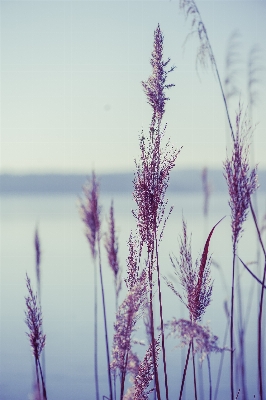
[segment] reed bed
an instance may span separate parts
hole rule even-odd
[[[132,212],[135,220],[128,242],[128,257],[126,261],[126,278],[123,279],[123,261],[119,260],[119,246],[115,218],[115,204],[112,199],[108,220],[108,230],[104,230],[103,223],[99,181],[94,170],[83,187],[83,194],[79,200],[79,209],[91,255],[88,267],[92,272],[94,281],[94,371],[95,392],[87,395],[89,399],[134,400],[188,398],[198,400],[225,398],[218,392],[224,359],[230,357],[230,379],[224,384],[230,387],[231,400],[240,399],[247,400],[253,398],[265,399],[263,329],[265,320],[264,297],[266,282],[266,253],[256,209],[253,205],[253,196],[258,187],[257,167],[250,167],[250,147],[253,129],[248,112],[244,112],[241,103],[236,111],[235,123],[231,120],[228,102],[229,97],[238,92],[234,87],[229,90],[235,73],[229,71],[224,89],[208,34],[196,3],[192,0],[181,0],[180,7],[191,21],[191,34],[198,34],[199,44],[196,59],[198,64],[206,68],[209,62],[217,78],[231,135],[231,141],[223,167],[228,190],[231,213],[232,250],[231,285],[230,298],[226,304],[227,323],[223,344],[209,325],[203,324],[202,319],[215,294],[215,283],[212,277],[212,271],[215,265],[210,249],[212,240],[223,241],[219,237],[219,225],[223,223],[223,215],[207,234],[205,225],[205,244],[200,256],[193,262],[192,243],[185,218],[179,210],[183,222],[177,253],[171,253],[168,261],[172,268],[175,279],[164,275],[164,261],[160,257],[160,247],[163,242],[165,228],[174,208],[168,206],[167,191],[172,169],[178,165],[178,159],[182,146],[175,148],[167,137],[167,126],[163,121],[168,98],[168,90],[174,87],[174,83],[168,83],[168,76],[176,67],[170,67],[170,58],[164,59],[163,50],[164,38],[159,23],[154,32],[153,49],[150,62],[152,70],[150,77],[141,83],[151,109],[151,121],[146,134],[143,130],[139,138],[139,155],[136,159],[132,192],[136,206]],[[34,356],[35,368],[34,386],[35,398],[46,400],[49,396],[42,367],[41,354],[46,343],[46,337],[42,330],[40,250],[40,240],[36,229],[35,239],[37,284],[39,300],[33,292],[30,279],[26,277],[28,295],[26,299],[26,321],[29,331],[28,335]],[[246,345],[245,336],[247,322],[242,304],[243,289],[241,285],[240,268],[248,272],[251,284],[259,287],[259,300],[254,311],[257,315],[257,325],[254,330],[258,363],[256,367],[257,393],[250,393],[248,388],[249,382],[246,372]],[[238,245],[245,228],[245,224],[249,211],[256,230],[259,254],[263,253],[263,269],[252,270],[238,252]],[[176,356],[182,363],[182,376],[174,381],[175,387],[170,389],[168,354],[167,339],[173,336],[181,347],[187,347],[186,359]],[[98,350],[104,340],[99,331],[99,313],[98,294],[99,290],[101,294],[105,345],[108,394],[102,391],[99,370]],[[184,305],[188,312],[187,318],[177,314],[167,322],[164,317],[164,295],[163,284]],[[105,296],[105,271],[107,267],[112,268],[116,314],[113,320],[113,338],[110,329],[111,318]],[[211,188],[205,168],[203,172],[204,215],[207,219]],[[221,358],[217,375],[212,372],[211,353],[219,353]],[[136,327],[141,326],[142,340],[135,340]],[[185,383],[193,388],[193,395],[185,396]],[[105,251],[109,266],[103,265],[101,251]],[[227,60],[229,70],[234,52],[232,47]],[[200,373],[203,363],[207,363],[207,375]],[[203,391],[203,379],[207,380],[208,390]],[[122,286],[126,289],[125,298],[121,300]],[[229,328],[230,343],[226,340]],[[191,366],[192,374],[186,374]]]

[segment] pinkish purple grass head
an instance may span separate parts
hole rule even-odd
[[[165,68],[169,62],[169,58],[165,63],[162,59],[163,55],[163,38],[159,24],[154,33],[154,49],[152,55],[151,63],[153,71],[147,82],[143,82],[143,86],[149,103],[152,107],[153,113],[149,136],[146,138],[143,134],[140,139],[140,149],[141,153],[139,162],[135,161],[136,167],[135,177],[133,182],[134,186],[134,191],[133,196],[139,209],[133,213],[137,221],[140,236],[143,243],[147,245],[148,250],[152,248],[155,233],[163,219],[166,205],[165,194],[168,185],[170,172],[175,165],[176,159],[179,153],[169,142],[163,147],[162,142],[166,127],[162,130],[160,127],[162,118],[164,113],[165,103],[168,99],[165,95],[164,90],[174,85],[166,85],[167,74],[173,70],[172,67],[168,72]]]
[[[98,203],[99,193],[99,184],[94,171],[93,171],[91,177],[83,187],[84,199],[80,199],[80,211],[81,217],[85,225],[85,233],[90,245],[92,257],[95,258],[96,256],[96,245],[97,235],[99,234],[100,226],[100,215],[101,209]]]
[[[229,205],[231,209],[231,217],[232,239],[235,248],[243,230],[243,224],[246,220],[251,196],[254,193],[258,186],[257,179],[257,172],[255,168],[250,171],[248,156],[249,156],[249,145],[252,128],[246,114],[243,117],[240,104],[236,117],[236,123],[235,138],[233,142],[233,147],[231,157],[228,156],[224,164],[224,175],[226,179],[230,198],[229,201]]]
[[[29,338],[33,354],[36,360],[39,360],[42,351],[45,345],[45,341],[46,337],[42,332],[42,314],[40,305],[38,305],[37,296],[38,295],[34,295],[31,285],[31,282],[27,274],[26,277],[26,284],[28,292],[28,296],[25,298],[26,304],[26,309],[25,313],[26,317],[25,322],[29,329],[29,333],[26,334]]]

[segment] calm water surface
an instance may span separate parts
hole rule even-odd
[[[77,197],[68,195],[48,196],[2,196],[0,200],[1,210],[1,244],[0,351],[0,400],[30,399],[32,390],[33,360],[29,346],[24,318],[26,288],[25,283],[25,275],[27,271],[35,286],[34,252],[33,239],[36,225],[38,223],[42,254],[42,302],[44,325],[47,341],[45,353],[46,359],[46,379],[49,400],[73,400],[94,399],[93,350],[93,271],[89,248],[79,216],[77,206]],[[219,345],[223,345],[226,323],[223,302],[229,299],[229,290],[231,274],[231,252],[230,213],[227,203],[227,195],[221,194],[212,196],[210,204],[210,213],[207,222],[203,217],[203,200],[201,194],[186,194],[176,195],[170,194],[169,204],[176,206],[168,221],[160,249],[160,261],[162,274],[170,277],[174,276],[169,259],[169,253],[178,254],[178,239],[182,226],[182,212],[188,224],[188,231],[192,233],[192,250],[195,258],[199,256],[209,231],[224,215],[229,215],[216,229],[211,241],[210,250],[215,261],[220,267],[212,267],[214,282],[213,300],[203,320],[203,324],[209,321],[211,329],[220,339]],[[255,343],[257,313],[256,309],[257,289],[256,284],[251,287],[249,275],[240,267],[244,314],[249,308],[250,312],[247,338],[247,368],[248,384],[250,399],[256,392],[256,371],[257,360]],[[119,256],[124,278],[126,276],[127,241],[131,230],[135,230],[135,222],[130,210],[134,207],[131,195],[114,195],[115,214],[120,246]],[[168,361],[168,370],[171,389],[171,399],[176,399],[185,356],[184,350],[173,348],[179,343],[169,338],[167,347]],[[245,231],[239,247],[239,255],[247,262],[254,261],[256,256],[255,232],[251,219],[245,223]],[[164,319],[187,317],[187,311],[163,283]],[[113,281],[103,252],[104,279],[107,301],[110,341],[115,313]],[[108,394],[102,318],[100,311],[100,359],[99,363],[101,395]],[[229,398],[229,353],[227,351],[220,386],[219,399]],[[202,371],[204,384],[199,377],[199,385],[205,393],[204,399],[208,399],[207,365],[205,360]],[[101,199],[103,206],[103,232],[106,228],[106,217],[111,198],[105,194]],[[215,386],[220,354],[211,355],[213,385]],[[260,196],[261,215],[265,210],[265,196],[262,192]],[[186,389],[186,399],[191,399],[190,383]],[[134,336],[145,340],[141,328]],[[144,349],[136,349],[142,356]],[[230,345],[228,336],[226,346]]]

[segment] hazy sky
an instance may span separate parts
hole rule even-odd
[[[43,172],[88,173],[93,167],[99,172],[130,171],[134,170],[134,158],[138,157],[138,137],[142,129],[147,132],[151,115],[151,111],[142,89],[141,81],[146,80],[151,72],[149,61],[152,48],[154,30],[159,22],[165,38],[164,54],[177,68],[170,74],[168,83],[175,83],[175,87],[170,90],[164,121],[168,124],[166,134],[177,148],[184,146],[177,163],[177,168],[220,167],[225,157],[226,141],[228,134],[224,108],[217,81],[211,69],[204,71],[199,67],[198,74],[194,65],[199,41],[196,36],[187,42],[185,50],[182,46],[190,28],[179,8],[179,1],[174,0],[152,1],[16,1],[1,1],[1,172]],[[247,67],[248,55],[252,46],[258,44],[261,49],[258,64],[265,69],[258,72],[259,83],[258,90],[260,97],[258,106],[254,109],[253,120],[258,123],[255,133],[255,157],[262,167],[266,167],[266,92],[265,88],[266,63],[266,0],[232,1],[197,1],[213,48],[221,75],[224,80],[226,51],[229,37],[237,28],[241,36],[237,47],[241,60],[238,66],[237,81],[241,89],[241,100],[246,108]],[[238,101],[236,96],[230,103],[233,119]]]

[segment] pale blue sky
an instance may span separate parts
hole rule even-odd
[[[165,38],[165,55],[177,68],[169,77],[169,83],[175,83],[175,87],[169,91],[170,100],[167,105],[164,121],[168,123],[167,134],[174,145],[183,149],[177,163],[177,168],[220,167],[225,157],[227,123],[217,82],[211,70],[205,71],[199,69],[200,81],[195,68],[195,60],[198,42],[196,38],[189,41],[184,52],[182,45],[190,28],[179,8],[179,1],[168,1],[13,1],[9,0],[1,2],[1,172],[40,172],[89,173],[93,167],[99,172],[133,171],[134,167],[134,158],[138,157],[138,136],[142,130],[147,131],[151,115],[140,81],[147,79],[151,71],[149,62],[152,46],[154,30],[159,22]],[[209,35],[222,77],[224,77],[224,67],[227,41],[233,30],[238,29],[242,36],[240,51],[243,60],[239,77],[242,93],[242,100],[245,105],[247,79],[246,68],[248,52],[253,44],[259,44],[262,50],[262,64],[266,65],[265,49],[266,29],[266,0],[232,1],[201,0],[197,2]],[[266,116],[265,71],[261,71],[260,102],[254,113],[254,121],[259,122],[255,135],[255,149],[256,161],[266,168]],[[237,99],[230,109],[233,116]]]

